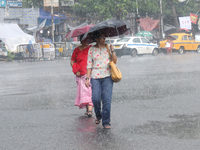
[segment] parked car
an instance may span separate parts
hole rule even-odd
[[[200,41],[195,41],[195,40],[190,34],[184,33],[172,33],[174,34],[169,34],[174,37],[173,44],[174,42],[173,51],[179,52],[177,53],[182,54],[186,52],[187,51],[197,51],[195,52],[200,53]],[[161,51],[165,52],[166,50],[165,46],[167,41],[167,38],[166,40],[160,41],[159,47],[161,50]]]
[[[150,43],[149,40],[144,37],[138,37],[134,36],[136,37],[124,37],[117,41],[117,43],[113,44],[115,48],[115,50],[117,57],[120,57],[124,55],[129,55],[133,57],[138,56],[136,55],[141,56],[145,54],[151,54],[155,56],[158,55],[159,51],[158,50],[158,45],[156,44]]]

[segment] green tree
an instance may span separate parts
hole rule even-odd
[[[179,0],[162,0],[163,4],[163,8],[164,22],[168,24],[174,25],[179,28],[178,17],[185,16],[189,16],[191,12],[192,13],[196,14],[197,13],[199,9],[199,5],[196,2],[198,1],[194,0],[190,0],[187,4],[186,2],[181,3],[177,1]],[[146,15],[146,14],[151,17],[157,18],[157,20],[160,16],[160,3],[159,5],[160,0],[138,0],[138,2],[139,14],[143,17],[147,16]]]
[[[186,16],[190,16],[190,13],[194,13],[196,14],[199,8],[198,7],[196,3],[196,0],[190,0],[189,3],[183,2],[185,3],[181,3],[176,0],[164,0],[164,6],[163,8],[165,16],[165,22],[168,22],[168,19],[170,23],[175,23],[172,25],[176,25],[174,26],[179,27],[178,18],[179,17]]]
[[[14,60],[15,54],[9,51],[8,50],[7,57],[7,61],[11,61]]]
[[[79,0],[79,2],[73,6],[72,7],[76,16],[83,18],[89,17],[93,19],[93,20],[100,21],[110,18],[115,18],[120,20],[126,18],[127,14],[131,12],[135,13],[136,11],[136,7],[138,8],[140,16],[142,17],[151,16],[149,17],[154,17],[155,19],[159,19],[160,15],[160,3],[159,5],[160,0],[138,0],[138,5],[136,5],[136,0]],[[197,4],[197,0],[190,0],[186,5],[186,2],[181,3],[176,0],[162,0],[163,2],[163,8],[164,22],[178,27],[178,17],[183,16],[189,16],[191,12],[196,14],[199,9],[199,5]],[[37,8],[42,8],[43,6],[43,0],[23,0],[23,7],[31,7],[33,6]],[[67,0],[61,0],[58,2],[65,1],[69,1]],[[60,11],[63,10],[60,4]]]
[[[91,16],[93,19],[101,21],[109,18],[116,17],[117,19],[121,19],[128,13],[126,12],[132,11],[135,7],[135,2],[134,2],[131,0],[80,0],[78,4],[74,5],[74,7],[73,8],[77,16],[84,17]]]

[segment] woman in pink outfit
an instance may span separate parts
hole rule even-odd
[[[71,59],[70,64],[71,64],[73,73],[76,75],[77,91],[75,102],[75,106],[79,106],[80,109],[85,108],[86,108],[86,113],[84,114],[89,116],[87,117],[91,117],[92,115],[92,106],[93,108],[92,98],[91,85],[88,89],[85,85],[86,76],[87,70],[87,63],[88,51],[91,46],[87,43],[87,39],[82,40],[83,35],[80,36],[81,46],[78,47],[74,49]]]
[[[167,41],[169,46],[167,48],[167,54],[172,54],[173,46],[174,44],[171,37],[169,35]]]

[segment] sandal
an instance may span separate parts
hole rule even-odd
[[[104,125],[104,129],[110,129],[112,127],[110,125],[106,125],[105,127]]]
[[[96,124],[100,124],[101,120],[96,119],[95,122]]]
[[[85,112],[84,115],[88,115],[88,112]]]
[[[92,111],[88,111],[87,115],[88,115],[89,118],[92,117]]]

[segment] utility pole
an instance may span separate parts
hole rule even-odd
[[[9,17],[9,6],[7,1],[5,4],[5,12],[4,17],[6,17],[4,18]]]
[[[138,0],[136,0],[136,17],[141,17],[139,16],[138,5]],[[140,32],[140,28],[138,24],[137,25],[137,32]]]
[[[161,35],[160,35],[163,40],[163,13],[162,4],[162,0],[160,0],[160,16],[161,14],[160,19],[160,30],[161,28],[160,32],[161,30]]]
[[[54,26],[53,13],[53,0],[51,0],[51,12],[52,26],[52,41],[54,44]]]

